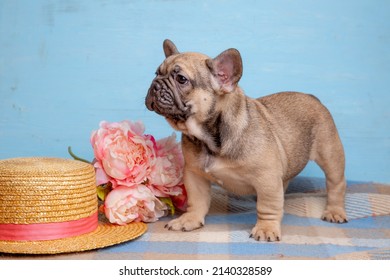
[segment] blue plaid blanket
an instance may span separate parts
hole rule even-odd
[[[210,212],[206,219],[206,225],[201,229],[190,232],[181,232],[169,231],[163,227],[173,217],[166,217],[158,222],[149,224],[147,233],[135,240],[114,246],[89,252],[51,256],[20,256],[4,255],[0,258],[81,259],[390,259],[390,186],[381,184],[348,181],[346,200],[346,209],[349,220],[347,224],[334,224],[322,221],[320,217],[325,205],[326,200],[325,181],[321,179],[306,178],[298,177],[291,183],[285,199],[285,213],[282,223],[282,241],[273,243],[265,242],[258,242],[249,237],[250,232],[256,221],[256,197],[252,196],[241,197],[228,193],[217,187],[213,187],[213,197]]]

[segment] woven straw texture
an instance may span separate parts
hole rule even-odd
[[[71,160],[55,158],[15,158],[0,161],[0,223],[26,224],[35,223],[62,222],[75,220],[87,217],[91,215],[97,211],[97,202],[94,170],[92,166],[82,162]]]
[[[0,160],[0,224],[29,224],[54,223],[79,220],[93,215],[98,209],[95,178],[95,172],[92,165],[78,161],[55,158],[41,158],[19,158]],[[109,246],[131,240],[140,236],[148,229],[144,223],[134,223],[124,226],[118,226],[108,223],[106,219],[100,217],[99,225],[95,230],[89,233],[73,237],[44,241],[0,241],[0,252],[24,254],[52,254],[84,251]]]

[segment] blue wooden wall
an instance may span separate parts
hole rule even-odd
[[[97,128],[100,121],[141,120],[146,124],[147,131],[158,138],[169,135],[172,131],[164,119],[147,110],[144,105],[144,98],[156,68],[163,61],[162,42],[166,37],[172,39],[181,51],[198,51],[214,56],[226,48],[235,47],[241,51],[244,64],[244,75],[240,83],[248,95],[255,97],[283,90],[303,91],[317,95],[333,114],[346,150],[348,179],[390,183],[390,1],[348,0],[307,1],[303,0],[278,1],[240,1],[218,0],[158,1],[50,0],[0,0],[0,158],[23,156],[52,156],[67,157],[67,145],[71,146],[80,156],[91,159],[93,155],[89,140],[91,131]],[[306,176],[323,176],[320,170],[311,163],[302,173]]]

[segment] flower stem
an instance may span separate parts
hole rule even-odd
[[[91,164],[91,162],[82,158],[79,157],[75,155],[72,151],[71,147],[69,145],[68,147],[68,152],[73,159],[87,163]]]

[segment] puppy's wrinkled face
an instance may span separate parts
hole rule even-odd
[[[214,59],[202,54],[189,52],[183,53],[179,53],[175,45],[169,40],[164,40],[163,47],[166,58],[156,71],[156,76],[152,82],[145,100],[146,107],[150,110],[164,116],[172,127],[183,132],[187,132],[185,124],[189,117],[193,116],[199,124],[207,122],[218,109],[216,106],[223,95],[234,91],[242,74],[242,64],[241,57],[238,51],[234,49],[229,49],[223,52]]]
[[[212,76],[210,71],[205,62],[210,58],[204,55],[196,53],[183,53],[181,54],[173,54],[167,57],[157,70],[156,75],[149,89],[145,102],[148,109],[166,117],[170,123],[176,123],[179,121],[186,121],[190,115],[197,113],[203,102],[206,107],[212,92],[211,82]]]

